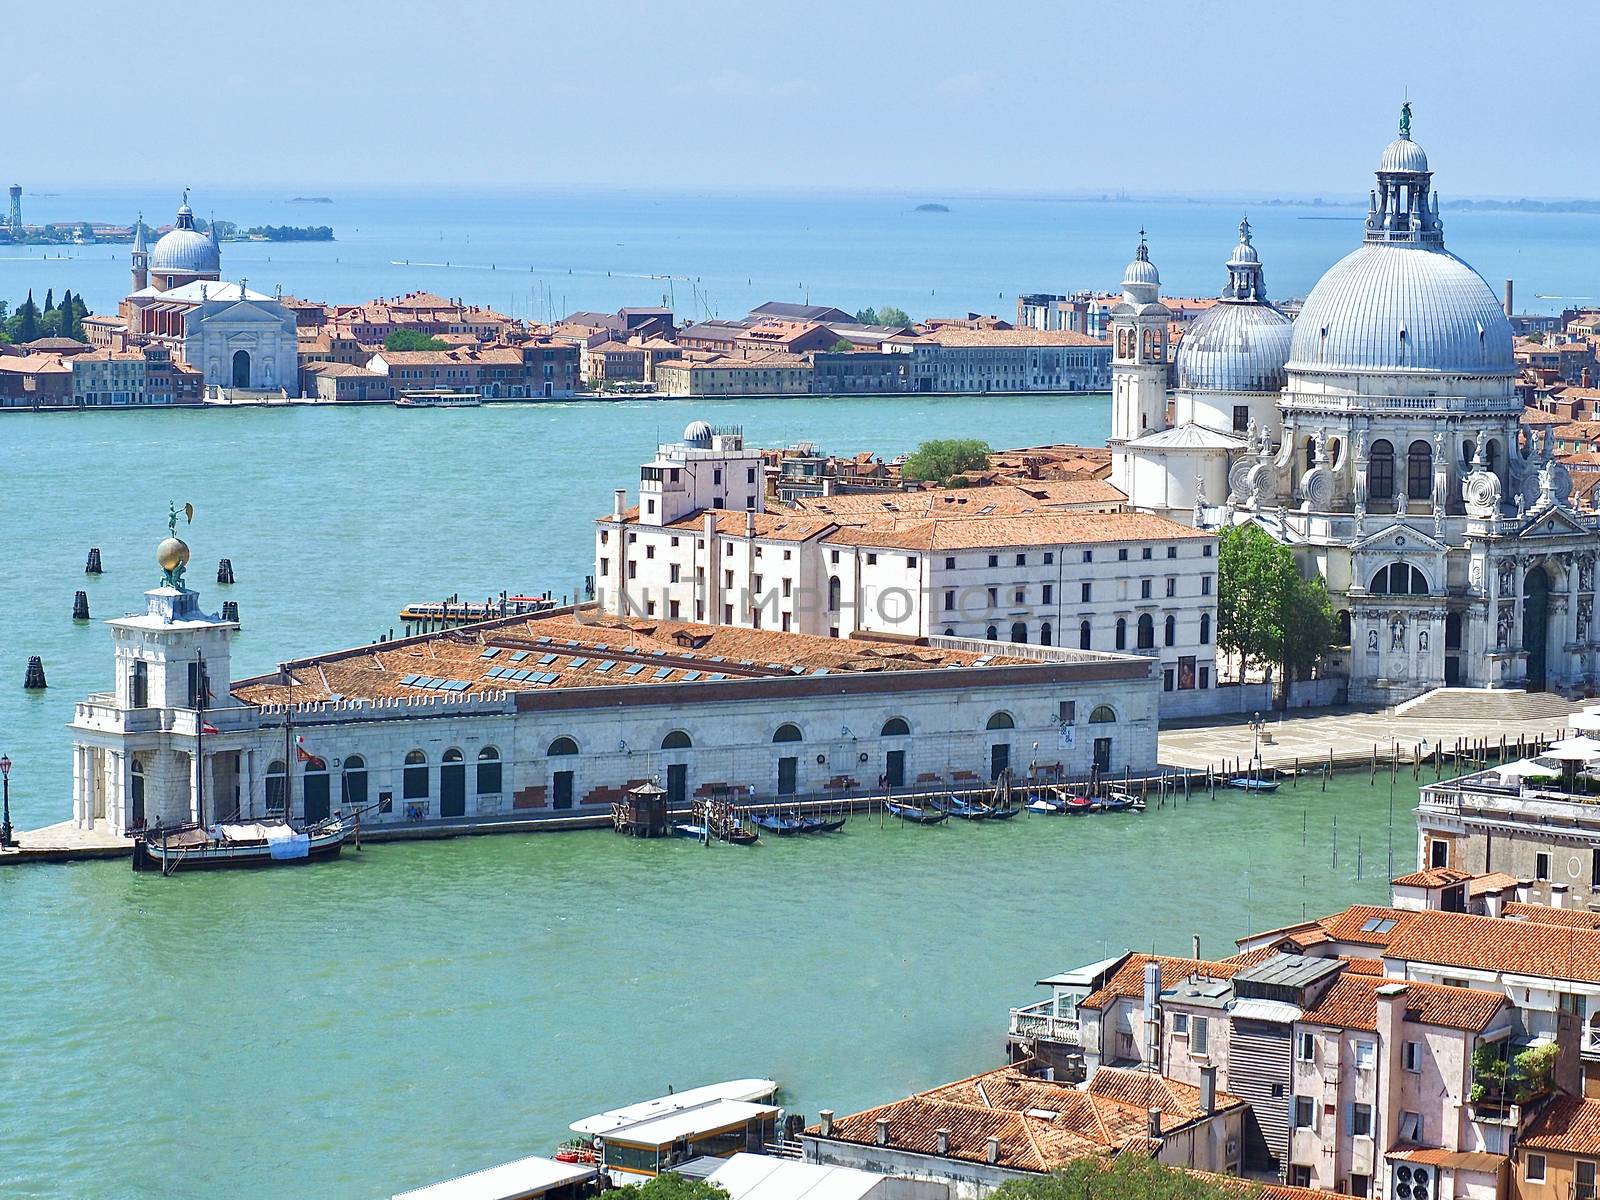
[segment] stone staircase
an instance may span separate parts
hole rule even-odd
[[[1443,720],[1520,722],[1525,721],[1561,721],[1570,713],[1582,708],[1584,702],[1569,701],[1552,692],[1528,692],[1518,689],[1440,688],[1397,705],[1393,714],[1396,718],[1413,718],[1439,721]]]

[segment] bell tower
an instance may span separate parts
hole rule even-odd
[[[1113,456],[1113,482],[1126,493],[1131,485],[1127,457],[1122,451],[1124,443],[1165,427],[1167,387],[1169,310],[1159,301],[1160,275],[1150,259],[1143,229],[1135,256],[1125,270],[1123,299],[1112,310],[1112,419],[1109,443]]]
[[[136,222],[131,258],[131,291],[139,292],[148,286],[148,254],[142,212]]]

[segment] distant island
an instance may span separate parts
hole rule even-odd
[[[951,210],[945,205],[938,203],[924,203],[916,206],[914,212],[946,213]]]
[[[1543,213],[1600,213],[1600,200],[1571,199],[1567,200],[1537,200],[1522,198],[1514,200],[1495,199],[1479,200],[1464,199],[1445,203],[1444,208],[1471,211],[1509,211]]]
[[[293,203],[320,204],[330,204],[334,202],[330,197],[324,196],[313,196],[309,197],[301,196],[296,196],[288,202]]]
[[[334,232],[331,226],[309,226],[303,227],[266,225],[246,229],[243,233],[243,237],[248,240],[261,240],[278,242],[334,241]]]

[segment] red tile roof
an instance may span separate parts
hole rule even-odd
[[[1439,888],[1461,883],[1473,878],[1474,873],[1456,868],[1443,867],[1439,868],[1427,868],[1392,879],[1392,885],[1404,887]]]
[[[1425,911],[1415,913],[1394,931],[1384,957],[1434,964],[1600,984],[1600,930],[1456,913]]]
[[[1413,1023],[1482,1033],[1492,1027],[1509,1003],[1503,993],[1409,981],[1403,983],[1406,1019]],[[1356,974],[1346,971],[1327,988],[1314,1007],[1304,1012],[1304,1021],[1347,1029],[1375,1031],[1378,1005],[1377,989],[1400,981],[1367,974]]]
[[[1587,1157],[1600,1156],[1600,1100],[1560,1094],[1550,1099],[1538,1112],[1521,1138],[1521,1146],[1525,1149],[1560,1152]]]
[[[1251,964],[1200,960],[1162,956],[1134,955],[1127,958],[1101,988],[1080,1001],[1078,1007],[1098,1010],[1116,999],[1142,996],[1144,967],[1147,962],[1153,961],[1159,964],[1161,990],[1167,990],[1193,976],[1215,980],[1229,980],[1238,971]]]

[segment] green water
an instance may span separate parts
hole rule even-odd
[[[635,842],[602,832],[372,847],[323,867],[160,880],[112,863],[0,870],[0,1196],[369,1198],[554,1145],[574,1117],[676,1087],[759,1073],[779,1078],[794,1111],[851,1110],[999,1062],[1007,1007],[1040,998],[1035,978],[1128,947],[1186,953],[1193,932],[1218,956],[1239,933],[1383,895],[1390,788],[1355,776],[1261,798],[1229,793],[1146,814],[904,829],[859,818],[833,838],[776,840],[753,849]],[[100,414],[0,418],[0,543],[9,555],[0,601],[0,747],[15,760],[13,802],[23,826],[68,816],[67,722],[73,698],[110,685],[110,641],[97,621],[138,605],[168,497],[197,504],[194,577],[208,606],[235,597],[244,617],[235,673],[264,669],[284,655],[362,641],[391,626],[404,599],[537,586],[570,591],[591,553],[589,524],[653,447],[695,416],[744,420],[751,440],[898,451],[933,433],[978,434],[997,444],[1104,439],[1104,399],[1064,400],[561,405],[471,410]],[[1414,789],[1402,780],[1396,807],[1396,862],[1406,862]],[[19,686],[27,653],[44,654],[51,690],[26,697]],[[73,589],[88,586],[95,625],[68,621]],[[231,556],[241,583],[229,590],[209,583],[218,556]],[[84,583],[83,555],[100,545],[108,573]]]

